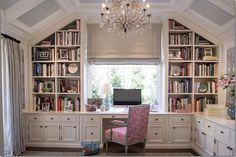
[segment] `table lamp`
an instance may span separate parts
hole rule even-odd
[[[105,84],[104,82],[101,93],[103,94],[103,97],[105,94],[105,98],[104,96],[103,99],[103,105],[105,106],[105,110],[108,111],[111,105],[111,103],[109,97],[110,96],[113,94],[113,90],[112,85],[108,82],[106,82]]]

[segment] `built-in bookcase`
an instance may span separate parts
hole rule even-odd
[[[218,99],[217,82],[219,59],[218,46],[213,43],[175,20],[171,19],[169,21],[169,26],[168,67],[168,112],[203,112],[206,104],[218,104]]]
[[[34,111],[80,111],[80,101],[81,87],[80,89],[81,82],[80,75],[81,77],[80,52],[81,35],[80,26],[80,20],[75,20],[61,29],[54,33],[49,36],[32,47],[32,75],[33,87],[32,92]]]

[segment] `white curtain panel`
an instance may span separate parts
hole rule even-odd
[[[23,54],[24,53],[20,52],[19,44],[9,39],[5,38],[1,38],[1,53],[2,80],[2,96],[3,112],[4,146],[4,155],[7,156],[17,155],[21,154],[24,150],[23,138],[22,119],[22,106],[24,102],[23,83],[24,83],[23,74]]]

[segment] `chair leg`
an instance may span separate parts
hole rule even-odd
[[[125,155],[127,155],[128,151],[128,146],[125,146]]]
[[[144,150],[143,151],[145,155],[145,148],[146,144],[146,140],[145,138],[143,145],[144,143]]]
[[[108,150],[108,140],[106,140],[105,144],[106,142],[106,154]]]

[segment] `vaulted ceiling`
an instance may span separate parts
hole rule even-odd
[[[36,38],[38,35],[42,34],[47,30],[51,30],[58,29],[64,23],[68,22],[74,18],[83,17],[89,23],[98,23],[100,19],[99,15],[101,6],[102,0],[0,0],[0,8],[2,11],[6,25],[6,28],[12,28],[16,29],[29,40]],[[232,37],[234,33],[234,0],[147,0],[150,4],[152,16],[152,23],[161,22],[168,17],[176,18],[186,23],[192,23],[198,27],[202,28],[206,31],[222,40]]]

